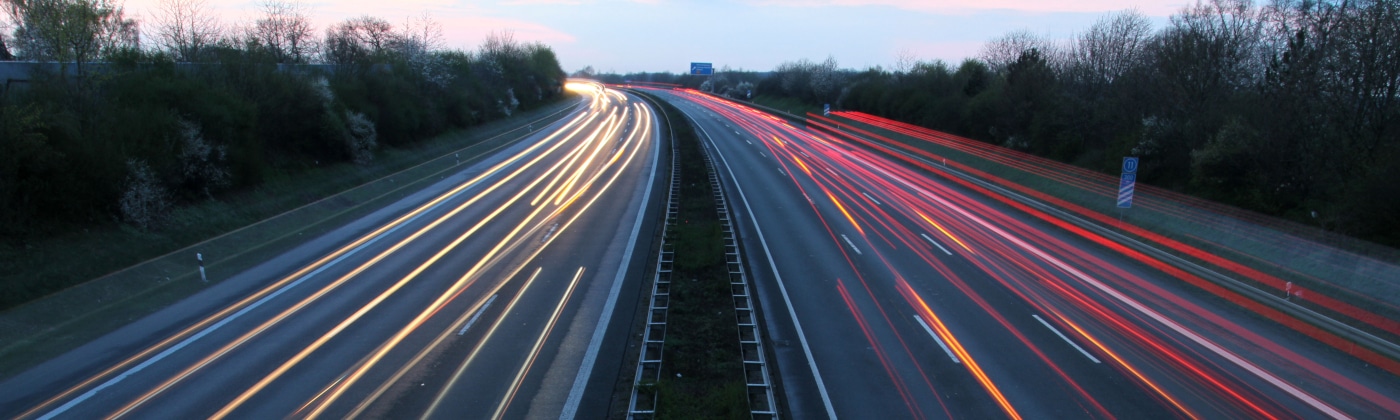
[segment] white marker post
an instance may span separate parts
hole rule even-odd
[[[202,253],[197,253],[197,258],[199,265],[199,270],[202,282],[207,282],[207,278],[202,257]]]

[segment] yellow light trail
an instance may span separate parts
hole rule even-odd
[[[603,193],[610,189],[624,171],[619,170],[614,172],[612,176],[603,186],[598,193],[593,195],[589,201],[565,223],[561,225],[561,232],[569,227],[603,196]],[[481,341],[469,356],[459,367],[437,398],[438,403],[450,388],[458,381],[465,370],[474,360],[480,350],[483,343],[490,340],[495,330],[494,326]],[[631,161],[636,157],[641,148],[642,142],[637,142],[628,157],[620,167],[624,168],[629,166]],[[435,409],[431,408],[422,418],[428,418]],[[498,324],[504,317],[497,320]]]
[[[945,229],[940,225],[932,220],[922,213],[916,211],[917,214],[925,221],[934,227],[967,251],[972,252],[970,248],[960,240]]]
[[[467,201],[396,244],[325,287],[235,340],[191,366],[112,414],[108,418],[118,418],[128,413],[194,373],[299,311],[337,288],[354,277],[459,213],[522,173],[559,148],[563,142],[554,145]],[[431,202],[437,203],[488,176],[492,175],[494,171],[489,171]],[[560,130],[539,143],[516,155],[521,157],[547,144],[564,130]],[[496,165],[493,169],[500,168],[518,159],[513,160]]]
[[[827,191],[823,187],[823,192],[827,195],[831,202],[835,204],[845,217],[849,221],[853,224],[857,231],[864,235],[864,232],[861,226],[854,219],[846,209],[831,193]]]
[[[553,179],[548,183],[530,203],[532,206],[537,204],[543,199],[548,196],[555,186],[564,176],[568,172],[567,168],[572,167],[582,153],[586,150],[587,146],[596,140],[605,126],[600,124],[583,142],[577,145],[548,171],[540,177],[545,177],[552,172],[555,174]],[[604,124],[609,121],[612,121],[616,113],[614,109],[605,120]],[[561,167],[566,168],[554,173],[554,170]]]
[[[584,162],[577,166],[572,176],[560,187],[559,191],[554,194],[554,204],[559,205],[576,184],[577,180],[586,172],[603,148],[609,143],[608,141],[598,140],[592,151],[585,160]],[[611,138],[621,126],[621,119],[611,121],[610,127],[601,138]],[[624,110],[622,118],[626,118],[628,110]]]
[[[1115,352],[1111,350],[1075,323],[1062,316],[1059,312],[1047,308],[1047,310],[1081,336],[1091,343],[1101,351],[1106,354],[1143,383],[1149,386],[1156,393],[1169,402],[1181,412],[1194,419],[1201,418],[1194,413],[1175,398],[1141,373]]]
[[[192,332],[247,305],[287,283],[306,274],[362,244],[421,213],[461,191],[471,186],[547,143],[541,142],[494,166],[489,170],[427,203],[415,210],[339,249],[253,295],[209,317],[205,320],[129,359],[125,363],[132,362],[181,337],[184,332]],[[429,230],[481,198],[499,186],[502,180],[478,194],[462,205],[397,244],[346,276],[324,287],[316,293],[214,353],[172,378],[116,412],[110,417],[120,417],[171,386],[294,313],[338,287],[350,278]],[[536,159],[509,174],[505,179],[511,179],[540,159]],[[120,363],[94,378],[98,378],[121,367]],[[46,403],[30,410],[35,411],[50,403]],[[69,394],[83,385],[70,389]],[[54,400],[65,395],[60,393]],[[97,379],[90,379],[87,384]]]
[[[585,267],[579,267],[561,299],[559,301],[545,327],[536,340],[526,361],[517,372],[506,395],[497,406],[493,419],[501,419],[505,411],[517,393],[524,377],[531,368],[537,358],[546,338],[554,328],[566,304],[571,297],[584,272]]]
[[[911,298],[917,305],[915,309],[921,313],[931,326],[944,341],[957,355],[975,378],[992,397],[1009,417],[1016,419],[1022,418],[999,389],[990,379],[971,356],[920,296],[911,288],[903,278],[896,278],[896,285],[904,291],[907,297]]]
[[[544,179],[536,178],[533,182],[514,195],[504,204],[499,206],[464,233],[382,293],[369,303],[365,305],[321,337],[237,397],[210,418],[224,418],[254,395],[307,357],[397,291],[471,236],[520,199],[531,189]],[[466,281],[468,276],[464,276],[449,289],[449,293],[441,296],[411,323],[412,328],[402,330],[389,340],[396,344],[432,312],[443,305],[450,293],[454,293],[467,285]],[[502,247],[503,243],[518,233],[526,223],[523,222],[513,230],[488,255],[487,259]],[[528,221],[532,217],[545,208],[539,207],[523,220]],[[482,266],[479,262],[468,274],[472,274]],[[357,372],[348,382],[353,383],[361,373]],[[496,185],[504,184],[504,180]]]
[[[561,226],[558,233],[550,238],[530,256],[526,260],[532,259],[542,251],[565,231],[595,203],[615,182],[622,173],[622,168],[627,168],[641,149],[642,142],[636,142],[627,158],[587,204]],[[397,337],[381,345],[380,349],[365,363],[345,380],[341,381],[337,389],[317,408],[312,417],[318,415],[356,381],[365,374],[370,367],[377,363],[380,358],[400,342],[403,338]],[[425,348],[409,363],[401,367],[392,380],[383,384],[374,392],[372,397],[363,400],[352,413],[350,417],[356,416],[367,408],[371,402],[388,389],[390,383],[402,377],[413,365],[413,361],[421,360],[436,344]],[[458,280],[459,284],[473,276],[495,256],[509,240],[503,240],[465,274]],[[449,382],[448,388],[472,360],[479,349],[481,344],[490,339],[492,333],[488,333],[478,344],[478,347],[461,367],[459,371]],[[451,331],[450,326],[433,343],[441,343]],[[585,184],[591,185],[604,173],[600,171]],[[430,314],[436,312],[438,305],[430,306],[423,314]],[[583,188],[568,201],[571,203],[584,193]],[[415,328],[422,320],[416,320],[410,324],[410,328]],[[562,211],[566,206],[557,208],[550,218]],[[523,226],[517,226],[516,230],[506,236],[512,237]],[[539,207],[526,220],[530,219],[544,207]],[[454,287],[446,296],[460,289]],[[647,125],[645,130],[650,132],[651,126]],[[505,284],[497,285],[497,290]],[[401,331],[402,336],[407,332]]]

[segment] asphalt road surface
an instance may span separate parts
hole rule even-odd
[[[690,91],[654,91],[695,120],[729,193],[745,249],[791,417],[900,418],[1393,418],[1400,409],[1400,379],[1176,278],[1169,267],[1143,259],[1022,208],[1005,204],[919,167],[891,159],[888,151],[872,150],[739,105]]]
[[[659,142],[654,112],[636,97],[592,84],[570,84],[587,99],[574,114],[520,142],[378,212],[222,282],[182,302],[0,384],[0,416],[24,418],[260,418],[313,417],[522,418],[597,417],[605,415],[631,315],[636,286],[649,246]]]

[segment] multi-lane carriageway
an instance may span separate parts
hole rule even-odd
[[[787,416],[794,418],[1237,418],[1241,417],[1392,418],[1400,411],[1400,379],[1174,278],[1159,269],[1016,208],[877,151],[786,122],[749,108],[688,91],[653,90],[649,92],[675,104],[696,124],[732,204],[779,376]],[[605,416],[621,364],[651,236],[661,133],[655,112],[632,93],[577,83],[585,100],[571,116],[411,196],[92,343],[0,383],[0,416],[28,418],[279,418],[283,417],[594,418]]]
[[[658,131],[653,111],[634,96],[592,85],[570,85],[585,98],[572,115],[398,203],[212,287],[194,297],[0,384],[0,416],[27,418],[328,418],[357,417],[486,418],[555,417],[606,412],[618,366],[630,318],[612,323],[614,309],[623,306],[641,268],[631,257],[646,254],[651,231],[642,209],[651,199],[658,159]]]
[[[800,127],[753,109],[691,91],[652,91],[679,106],[697,124],[730,193],[767,324],[792,417],[905,418],[1240,418],[1244,417],[1393,418],[1400,409],[1400,381],[1393,374],[1365,364],[1330,347],[1176,279],[1150,265],[912,165],[824,133]]]

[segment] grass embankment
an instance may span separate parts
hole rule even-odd
[[[721,418],[746,419],[750,416],[728,273],[724,257],[724,241],[706,165],[697,135],[683,115],[669,103],[658,101],[675,126],[681,185],[678,195],[679,207],[677,225],[671,231],[669,241],[675,244],[675,262],[671,285],[661,378],[655,385],[658,398],[656,418]]]
[[[561,111],[577,103],[573,95],[558,103],[475,128],[448,133],[410,148],[388,149],[378,155],[373,165],[334,164],[308,171],[304,175],[274,180],[257,190],[175,210],[168,223],[161,231],[143,232],[116,224],[18,249],[0,249],[0,284],[9,286],[45,278],[72,278],[82,282],[62,291],[0,313],[0,379],[69,350],[204,289],[208,284],[200,282],[194,252],[203,252],[211,284],[242,271],[429,185],[448,173],[528,134],[529,123],[538,128],[564,115]]]
[[[753,103],[775,109],[787,112],[796,116],[803,116],[810,112],[820,114],[822,111],[822,106],[809,104],[793,98],[769,96],[763,95],[754,98]]]

